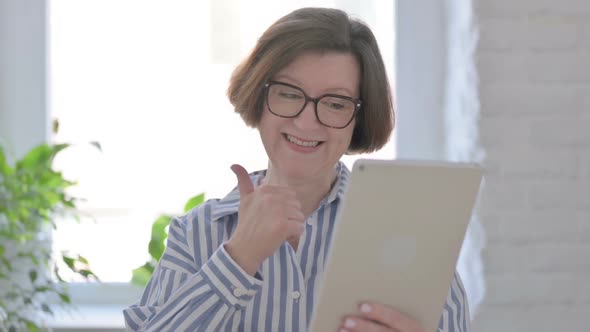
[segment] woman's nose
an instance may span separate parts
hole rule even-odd
[[[303,129],[315,129],[321,125],[318,120],[315,111],[315,104],[312,100],[308,100],[302,112],[294,119],[296,124]]]

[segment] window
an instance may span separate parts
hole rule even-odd
[[[79,180],[71,194],[87,199],[80,207],[90,217],[80,224],[64,221],[54,235],[54,250],[58,252],[65,248],[79,252],[90,260],[93,269],[104,283],[124,283],[130,281],[132,269],[148,260],[147,247],[152,221],[161,213],[179,214],[186,199],[203,191],[208,198],[225,196],[235,185],[235,178],[229,167],[233,163],[240,163],[250,171],[266,168],[267,159],[256,131],[246,127],[230,105],[225,95],[231,70],[253,48],[256,39],[270,23],[293,9],[304,6],[338,7],[357,14],[374,28],[392,81],[394,59],[393,2],[389,0],[359,1],[304,1],[238,0],[149,2],[136,0],[54,0],[50,7],[50,109],[61,125],[55,141],[77,143],[56,160],[56,164],[69,178]],[[393,139],[385,148],[368,157],[393,159],[395,152]],[[102,153],[88,145],[87,141],[100,141]],[[358,156],[345,156],[344,160],[350,166]],[[90,297],[100,297],[99,292],[89,291]],[[75,285],[73,289],[86,289]]]

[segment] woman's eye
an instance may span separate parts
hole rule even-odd
[[[326,102],[323,104],[331,109],[336,110],[341,110],[345,106],[339,103],[333,102]]]
[[[293,93],[285,92],[279,92],[279,96],[286,99],[300,99],[301,97],[301,95]]]

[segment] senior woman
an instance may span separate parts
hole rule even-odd
[[[309,325],[319,291],[318,282],[322,276],[337,213],[350,173],[340,159],[346,153],[363,153],[378,150],[388,141],[394,124],[391,92],[380,52],[373,34],[365,24],[336,9],[303,8],[286,15],[269,27],[259,39],[253,51],[234,71],[228,91],[230,101],[247,125],[257,128],[269,159],[267,169],[249,174],[238,164],[230,166],[237,177],[238,186],[224,198],[209,200],[186,214],[171,221],[167,248],[143,294],[137,303],[124,310],[127,329],[137,331],[305,331]],[[344,313],[339,331],[380,331],[423,332],[420,323],[401,312],[368,299],[360,304],[358,312]],[[466,298],[459,278],[456,273],[439,323],[439,331],[468,331],[468,316]],[[374,220],[358,220],[370,226]]]

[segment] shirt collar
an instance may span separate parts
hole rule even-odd
[[[218,201],[213,210],[211,216],[213,221],[219,220],[223,220],[223,217],[237,213],[239,208],[240,198],[238,187],[234,187],[232,191],[222,199]],[[337,179],[326,198],[320,203],[320,206],[331,203],[337,199],[342,199],[350,177],[350,172],[345,164],[341,161],[339,161],[336,166],[337,172]],[[266,170],[261,170],[249,174],[250,177],[255,187],[259,186],[262,180],[266,175]]]

